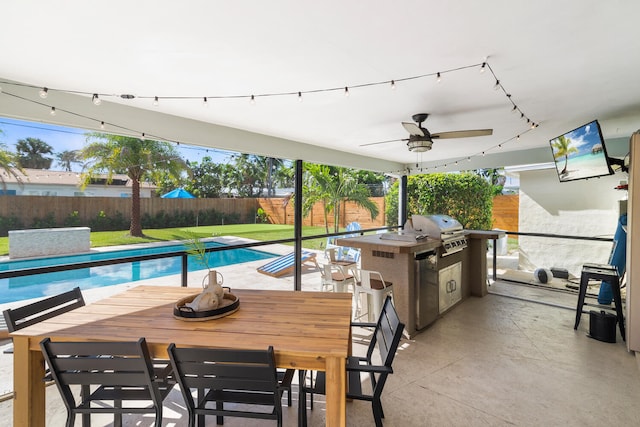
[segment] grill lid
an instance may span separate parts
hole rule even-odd
[[[441,239],[444,237],[443,234],[456,234],[464,229],[461,224],[455,219],[447,215],[440,214],[438,215],[428,215],[430,216],[414,215],[411,217],[412,229],[419,233],[425,234],[430,237]]]

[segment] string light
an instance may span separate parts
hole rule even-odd
[[[255,105],[255,96],[253,95],[251,95],[250,100],[251,105]]]
[[[402,81],[406,81],[423,78],[435,75],[438,80],[441,80],[443,74],[480,66],[480,73],[483,73],[488,69],[495,79],[494,90],[502,89],[505,95],[513,106],[511,110],[513,113],[520,112],[520,116],[530,126],[525,133],[538,127],[540,123],[536,123],[525,115],[525,114],[511,99],[511,94],[508,93],[500,82],[491,66],[486,60],[478,64],[469,65],[443,71],[384,81],[382,82],[374,82],[336,88],[315,89],[308,91],[301,91],[250,95],[251,104],[255,104],[256,96],[279,96],[296,95],[301,102],[303,93],[308,93],[327,92],[340,90],[344,90],[344,96],[350,96],[349,88],[360,88],[379,85],[383,84],[390,85],[392,89],[396,89],[396,83]],[[26,101],[36,102],[26,98],[6,92],[6,84],[33,88],[38,89],[38,86],[2,81],[5,86],[3,94],[22,99]],[[55,91],[66,92],[77,94],[85,94],[92,97],[93,101],[101,101],[97,93],[69,90],[51,89]],[[68,113],[86,118],[100,123],[100,128],[104,130],[104,121],[100,121],[94,118],[85,116],[71,111],[61,110]],[[131,94],[111,95],[104,95],[102,96],[116,96],[127,100],[137,98]],[[233,99],[241,97],[246,97],[248,95],[231,95],[229,96],[216,96],[216,99]],[[43,86],[39,91],[39,95],[44,98],[48,97],[49,88]],[[138,98],[148,98],[153,100],[154,105],[160,101],[161,96],[138,96]],[[189,96],[180,96],[176,97],[167,97],[167,99],[192,99],[197,97]],[[117,128],[135,133],[136,131],[122,126],[114,125]],[[508,139],[518,142],[521,136],[520,134]],[[50,115],[55,115],[56,111],[55,107],[51,107]],[[503,142],[492,148],[502,148]],[[468,156],[467,159],[470,163],[472,156]],[[205,96],[200,98],[204,100],[208,100]],[[486,152],[482,151],[482,156],[485,156]],[[142,134],[144,139],[146,135]]]
[[[94,93],[92,97],[92,101],[94,105],[99,106],[101,103],[102,102],[98,95]]]
[[[158,105],[159,107],[159,100],[158,96],[155,96],[154,98],[153,105],[157,107]]]
[[[204,97],[203,100],[203,107],[205,107],[205,108],[209,106],[207,97]]]
[[[438,72],[437,73],[436,79],[438,83],[440,83],[442,78],[441,79],[441,74],[442,73]]]
[[[141,136],[141,140],[144,141],[145,141],[146,137],[145,133],[142,133]]]

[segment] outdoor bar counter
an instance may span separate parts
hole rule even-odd
[[[439,248],[442,244],[441,240],[429,237],[412,242],[396,240],[384,240],[377,234],[338,239],[336,244],[361,249],[361,268],[380,272],[386,282],[392,282],[394,304],[401,320],[405,324],[407,333],[410,337],[414,336],[427,326],[420,318],[421,310],[417,301],[426,301],[418,295],[422,286],[416,283],[416,276],[420,274],[416,267],[422,254],[431,254],[433,264],[441,264],[436,268],[445,268],[454,263],[461,265],[460,289],[459,293],[462,300],[470,296],[482,297],[487,294],[487,239],[495,240],[505,235],[503,231],[465,230],[468,246],[458,253],[446,256],[439,256]],[[429,324],[443,313],[437,311],[438,298],[436,293],[435,299],[436,311],[430,315]],[[457,301],[445,310],[452,309],[460,301]],[[428,297],[431,301],[433,305],[433,297]]]

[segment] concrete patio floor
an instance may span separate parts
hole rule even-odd
[[[394,373],[389,378],[382,397],[385,414],[385,426],[571,426],[636,425],[640,419],[640,369],[637,358],[628,351],[618,332],[617,343],[601,342],[588,337],[589,317],[585,314],[577,331],[573,329],[575,311],[564,307],[576,307],[576,294],[518,285],[499,280],[490,285],[490,293],[485,298],[468,298],[411,340],[403,339],[394,362]],[[242,284],[279,289],[293,289],[293,277],[277,279],[257,273],[255,268],[265,262],[258,262],[223,268],[226,285]],[[175,389],[164,403],[165,412],[162,426],[187,426],[186,411],[179,390]],[[347,426],[373,426],[371,404],[355,401],[347,403]],[[47,387],[47,426],[63,426],[66,413],[55,386]],[[324,396],[316,396],[313,411],[308,410],[309,426],[324,426]],[[288,408],[284,399],[284,426],[297,426],[297,386],[293,384],[293,407]],[[320,277],[318,272],[308,268],[303,276],[303,290],[319,290]],[[12,378],[11,355],[0,354],[0,370],[4,383]],[[12,425],[12,399],[0,402],[2,425]],[[273,422],[226,418],[226,426],[267,426]],[[152,417],[125,416],[126,426],[152,426]],[[354,335],[354,353],[363,353],[366,333],[358,330]],[[101,294],[88,291],[86,301],[90,302],[118,289],[111,289]],[[109,418],[95,418],[93,425],[102,426],[113,425]],[[193,276],[190,286],[197,287],[201,278]],[[207,426],[216,426],[214,417],[207,417]]]

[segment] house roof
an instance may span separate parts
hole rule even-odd
[[[433,0],[346,2],[338,0],[307,2],[288,0],[228,2],[192,1],[187,8],[168,1],[65,2],[65,6],[34,0],[6,3],[2,15],[14,17],[3,22],[0,35],[4,41],[2,62],[12,66],[0,67],[0,115],[95,130],[104,122],[107,132],[148,137],[221,149],[400,173],[404,171],[469,169],[551,161],[548,140],[598,118],[606,140],[627,140],[640,124],[640,103],[637,96],[637,71],[640,67],[640,32],[636,22],[640,12],[640,2],[583,0],[520,2],[460,0],[453,3]],[[423,125],[432,132],[491,128],[492,136],[435,140],[432,150],[417,155],[406,148],[408,133],[399,123],[411,121],[415,113],[430,113]],[[103,102],[98,107],[92,103],[94,93]],[[43,99],[38,91],[48,87],[48,97]],[[116,23],[122,23],[124,30],[114,31]]]
[[[80,173],[76,172],[60,171],[24,168],[24,173],[17,172],[23,183],[28,183],[44,185],[59,185],[78,186],[80,183]],[[111,182],[108,186],[115,186],[132,187],[131,181],[127,175],[123,174],[114,174]],[[18,182],[16,178],[5,171],[0,171],[4,181],[8,184]],[[106,185],[106,175],[99,175],[94,178],[92,185],[97,186],[102,186]],[[142,181],[141,188],[157,188],[156,186]]]

